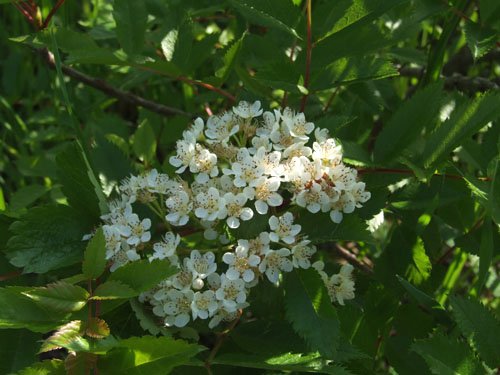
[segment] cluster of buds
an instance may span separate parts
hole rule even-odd
[[[214,327],[222,321],[232,320],[240,310],[246,307],[249,290],[262,280],[279,283],[281,273],[291,271],[295,268],[310,269],[315,249],[289,209],[298,206],[312,213],[327,212],[334,223],[340,223],[344,215],[352,212],[370,198],[364,183],[357,180],[357,171],[343,164],[341,147],[324,130],[318,129],[300,113],[295,113],[289,108],[264,113],[258,101],[252,104],[243,101],[229,112],[209,117],[206,123],[199,117],[177,142],[175,154],[168,160],[175,169],[176,177],[153,170],[125,179],[119,187],[120,198],[111,202],[109,214],[103,216],[108,259],[112,262],[111,271],[127,263],[146,257],[150,259],[167,259],[179,268],[179,272],[139,298],[152,306],[154,314],[163,318],[165,325],[183,327],[192,319],[209,319],[209,326]],[[320,262],[313,264],[322,277],[333,301],[341,304],[354,297],[354,283],[351,277],[352,268],[344,266],[338,275],[326,276]],[[141,219],[132,209],[136,203],[146,204],[166,228],[160,240],[152,241],[150,218]],[[237,238],[234,234],[243,222],[255,220],[257,215],[266,215],[267,228],[253,238]],[[187,231],[203,231],[205,245],[196,250],[188,247],[180,236]]]

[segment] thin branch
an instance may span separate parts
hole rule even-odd
[[[56,4],[50,11],[46,18],[42,24],[40,28],[42,30],[46,28],[49,24],[52,18],[60,7],[62,6],[65,1],[66,0],[58,0],[58,2]]]
[[[192,118],[194,115],[190,113],[149,100],[126,91],[121,90],[110,85],[103,80],[89,76],[70,67],[62,64],[62,72],[67,76],[96,89],[110,96],[132,105],[140,106],[146,109],[164,116],[181,115]],[[55,65],[54,56],[46,49],[44,50],[39,50],[39,52],[50,68],[55,69]]]
[[[348,250],[337,243],[335,243],[334,248],[339,256],[344,259],[351,263],[356,267],[364,272],[368,274],[373,274],[373,270],[371,266],[358,259],[355,255]]]
[[[326,104],[323,109],[323,112],[325,112],[328,110],[332,103],[334,99],[338,93],[340,89],[340,86],[338,86],[332,93],[329,98]]]
[[[306,68],[304,80],[304,88],[308,89],[310,78],[310,73],[312,54],[312,16],[311,18],[312,9],[311,0],[307,0],[306,10],[307,16],[306,15],[307,21],[307,34],[306,57]],[[305,94],[302,99],[301,106],[301,112],[304,112],[305,106],[309,95]]]
[[[3,275],[0,275],[0,282],[3,281],[9,280],[10,279],[15,278],[21,275],[23,273],[20,271],[13,271]]]
[[[200,86],[211,91],[216,92],[230,100],[231,102],[235,102],[236,101],[236,97],[224,90],[202,81],[198,80],[195,80],[182,76],[181,76],[174,78],[180,81],[185,82],[191,85],[195,85]]]
[[[374,173],[402,174],[405,174],[414,176],[416,174],[411,170],[402,169],[382,168],[359,168],[358,171],[359,174]],[[446,178],[460,180],[464,179],[464,177],[459,175],[435,173],[431,176],[441,176]],[[492,181],[491,177],[477,177],[478,180],[483,181]]]
[[[470,77],[455,73],[453,76],[443,77],[445,89],[450,90],[457,89],[465,91],[477,91],[496,90],[500,89],[499,84],[494,81],[481,77]],[[416,78],[422,79],[424,72],[424,68],[403,67],[399,69],[400,76]]]

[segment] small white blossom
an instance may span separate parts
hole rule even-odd
[[[229,141],[230,137],[238,132],[239,128],[239,125],[236,120],[232,113],[227,112],[220,116],[212,116],[208,119],[207,124],[207,129],[205,130],[205,134],[208,139],[207,143],[215,143],[215,142],[224,144]]]
[[[297,205],[307,208],[308,211],[312,213],[316,213],[320,211],[321,207],[328,204],[330,200],[326,193],[322,191],[322,186],[314,181],[309,184],[308,187],[299,192],[295,198]]]
[[[211,290],[209,290],[202,292],[196,292],[194,295],[193,300],[191,304],[192,315],[192,319],[195,320],[196,318],[205,319],[214,315],[218,308],[219,304],[215,297],[215,292]]]
[[[150,259],[163,259],[168,258],[174,255],[177,247],[180,242],[180,236],[175,234],[171,232],[167,232],[163,237],[162,241],[154,244],[153,247],[154,252]]]
[[[189,220],[189,214],[193,208],[193,204],[188,194],[183,190],[179,190],[173,195],[168,198],[165,203],[166,206],[169,211],[165,218],[170,223],[177,226],[182,226],[186,224]]]
[[[191,290],[180,291],[175,289],[171,289],[168,293],[168,302],[165,303],[164,308],[166,316],[164,321],[166,326],[170,326],[183,327],[189,322],[190,318],[191,310],[191,306],[194,296],[194,292]]]
[[[253,212],[249,207],[244,207],[247,201],[247,197],[243,194],[239,194],[235,195],[230,192],[224,195],[225,206],[227,217],[226,221],[228,226],[231,228],[238,228],[240,225],[240,219],[244,221],[250,220],[253,216]]]
[[[188,270],[192,271],[195,280],[201,280],[205,279],[209,275],[215,272],[217,268],[217,264],[215,262],[215,256],[212,252],[208,252],[202,255],[200,253],[198,250],[192,250],[189,259],[188,257],[185,264]]]
[[[231,280],[235,280],[241,277],[244,281],[248,283],[254,280],[255,274],[252,268],[256,268],[260,262],[260,257],[256,255],[248,255],[248,247],[242,246],[237,246],[234,252],[228,252],[223,255],[223,261],[230,266],[226,273],[227,278]]]
[[[267,214],[269,206],[274,207],[278,207],[283,203],[283,199],[281,195],[277,192],[279,188],[281,183],[280,179],[276,177],[272,177],[268,178],[264,176],[262,176],[255,181],[255,187],[246,187],[244,190],[244,194],[250,199],[255,199],[255,205],[256,211],[260,214]]]
[[[289,249],[283,248],[278,250],[268,250],[259,266],[259,270],[263,273],[265,273],[270,282],[277,283],[279,278],[280,271],[288,272],[292,271],[293,267],[292,261],[287,257],[291,254]]]
[[[232,280],[228,279],[226,275],[222,274],[221,277],[221,284],[220,288],[216,292],[216,298],[221,301],[225,309],[230,312],[236,311],[237,305],[246,302],[245,281],[241,279]]]
[[[274,242],[279,242],[281,238],[281,240],[287,244],[292,244],[295,240],[295,236],[301,231],[301,226],[297,224],[293,224],[294,219],[292,213],[286,212],[285,214],[279,217],[273,216],[269,219],[269,224],[271,231],[269,234],[270,240]]]
[[[190,172],[197,173],[195,178],[198,183],[206,183],[210,177],[216,177],[219,172],[217,165],[217,158],[216,154],[212,153],[207,149],[202,147],[198,144],[195,145],[196,152],[195,156],[191,161],[189,165]]]
[[[224,199],[220,195],[218,189],[210,187],[207,192],[201,192],[197,194],[196,199],[196,204],[195,215],[202,220],[213,221],[217,219],[223,219],[226,214],[225,203]]]
[[[331,278],[326,280],[325,284],[332,302],[337,302],[341,305],[344,305],[345,300],[353,299],[355,296],[355,284],[352,278],[353,265],[348,264],[344,264],[341,268],[340,272],[331,276]]]
[[[195,140],[178,140],[176,144],[176,149],[177,155],[170,157],[169,161],[171,165],[177,168],[176,173],[183,173],[190,164],[195,155]]]
[[[296,245],[292,247],[291,251],[292,255],[292,261],[295,268],[299,268],[307,269],[311,267],[311,264],[310,260],[312,256],[316,253],[316,248],[313,246],[309,246],[310,242],[311,241],[305,240],[300,242]]]
[[[127,225],[120,228],[121,234],[127,238],[127,242],[129,245],[136,246],[141,243],[148,242],[151,238],[151,233],[148,231],[151,227],[151,220],[148,218],[146,218],[141,221],[136,214],[132,214],[127,217]]]
[[[240,117],[245,119],[250,118],[256,117],[261,115],[263,111],[261,108],[261,104],[260,101],[255,101],[255,102],[251,104],[245,101],[240,101],[237,107],[233,107],[233,112]]]
[[[123,249],[119,251],[112,255],[110,259],[112,263],[110,268],[110,272],[114,272],[117,269],[131,262],[136,261],[140,259],[140,257],[135,248],[130,248],[126,242],[122,243]]]

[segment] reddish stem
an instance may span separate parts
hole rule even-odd
[[[28,21],[30,23],[34,25],[35,25],[34,19],[32,15],[22,6],[25,3],[21,2],[14,2],[13,4],[16,8]]]
[[[23,273],[20,271],[14,271],[3,275],[0,275],[0,281],[5,281],[19,276]]]
[[[197,85],[207,89],[218,93],[223,96],[227,98],[232,102],[236,102],[236,99],[233,95],[228,92],[224,90],[207,83],[198,80],[194,80],[183,76],[180,76],[176,78],[183,82],[185,82],[191,85]]]
[[[306,12],[307,14],[307,36],[306,59],[306,68],[304,80],[304,87],[307,89],[309,85],[310,77],[310,70],[312,54],[312,29],[311,8],[312,8],[311,4],[311,0],[307,0]],[[304,112],[305,106],[309,95],[305,94],[302,99],[301,106],[301,112]]]
[[[44,21],[40,28],[42,30],[46,28],[49,24],[52,18],[60,7],[62,6],[65,1],[66,0],[58,0],[58,1],[54,7],[51,10]]]

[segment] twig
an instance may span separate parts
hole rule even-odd
[[[340,245],[336,243],[334,245],[336,251],[339,256],[348,261],[361,270],[368,274],[373,274],[373,270],[372,267],[361,261],[353,254],[351,252]]]
[[[326,104],[323,109],[323,112],[326,112],[328,110],[337,94],[340,88],[340,86],[338,86],[332,93],[329,98]]]
[[[482,77],[470,77],[455,73],[453,76],[443,77],[445,89],[449,90],[458,89],[465,91],[477,91],[496,90],[500,89],[500,85],[495,82]],[[424,72],[424,68],[403,67],[399,69],[400,75],[405,77],[422,78]]]
[[[3,281],[5,281],[19,276],[23,273],[20,271],[13,271],[3,275],[0,275],[0,282]]]
[[[306,57],[306,67],[304,81],[304,87],[307,89],[309,85],[310,77],[310,72],[312,53],[312,16],[311,18],[312,9],[311,0],[307,0],[306,10],[307,16],[306,15],[307,21],[307,34]],[[304,112],[305,106],[309,95],[305,94],[302,99],[301,106],[301,112]]]
[[[221,95],[227,98],[232,102],[236,102],[236,97],[224,90],[202,81],[198,80],[195,80],[182,76],[181,76],[174,78],[180,81],[185,82],[191,85],[195,85],[200,86],[209,90],[212,91],[216,92]]]
[[[151,111],[165,116],[180,115],[186,116],[191,118],[195,115],[175,108],[166,106],[162,104],[148,100],[144,98],[123,90],[118,89],[110,85],[103,80],[89,76],[70,67],[65,65],[61,66],[62,71],[65,75],[96,89],[112,97],[114,97],[122,101],[133,105],[140,106]],[[47,49],[38,51],[50,67],[54,70],[55,66],[54,57]]]
[[[216,355],[220,349],[223,343],[232,330],[233,330],[239,321],[241,317],[242,313],[241,309],[238,310],[238,315],[231,323],[231,324],[225,331],[218,335],[216,342],[213,347],[210,353],[205,362],[205,367],[209,375],[213,374],[212,373],[211,368],[211,364]]]
[[[46,28],[49,24],[52,18],[60,7],[62,6],[65,1],[66,0],[58,0],[58,2],[56,4],[50,11],[46,18],[42,24],[40,28],[42,30]]]

